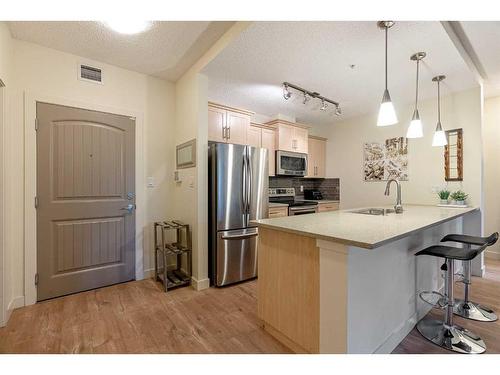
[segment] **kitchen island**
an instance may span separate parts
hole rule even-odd
[[[346,210],[255,221],[259,228],[258,291],[258,314],[268,332],[296,352],[315,353],[390,353],[431,307],[418,299],[418,292],[426,290],[439,290],[442,285],[439,268],[442,262],[432,257],[414,257],[416,252],[439,241],[445,235],[451,233],[481,234],[481,216],[478,208],[444,208],[432,206],[406,205],[403,214],[374,215]]]

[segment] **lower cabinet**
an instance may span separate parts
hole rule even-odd
[[[337,202],[327,202],[323,203],[319,202],[318,205],[318,212],[321,212],[334,211],[339,209],[339,203]]]
[[[270,207],[269,210],[269,218],[273,218],[284,217],[288,216],[288,207],[284,207],[286,206],[282,207]]]

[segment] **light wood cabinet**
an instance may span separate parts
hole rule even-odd
[[[308,161],[307,176],[305,177],[312,178],[325,178],[326,174],[326,139],[321,137],[309,136],[308,143]]]
[[[270,177],[275,175],[275,130],[267,127],[261,124],[254,123],[248,128],[247,139],[247,144],[251,146],[258,147],[266,148],[268,151],[268,157],[269,165],[268,169]]]
[[[276,149],[278,150],[301,153],[308,153],[308,128],[304,125],[277,119],[265,124],[272,126],[276,129]]]
[[[329,202],[321,203],[323,202],[318,202],[318,212],[321,212],[334,211],[339,209],[339,203],[337,202]]]
[[[288,216],[288,207],[270,207],[269,210],[269,218],[285,217]]]
[[[223,106],[215,103],[209,103],[208,108],[208,140],[210,141],[239,144],[247,144],[247,133],[250,126],[250,119],[252,112],[247,111],[230,107]]]

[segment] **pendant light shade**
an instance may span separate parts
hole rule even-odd
[[[422,138],[423,136],[423,128],[418,110],[419,109],[415,109],[413,113],[412,119],[408,128],[406,137],[409,138]]]
[[[390,97],[389,90],[385,89],[381,105],[379,111],[377,123],[377,126],[387,126],[396,124],[398,122],[395,110],[392,102]]]
[[[388,90],[388,70],[387,65],[388,43],[388,29],[394,25],[394,21],[379,21],[377,24],[379,28],[383,29],[385,32],[385,89],[383,95],[382,102],[379,111],[377,122],[377,126],[387,126],[396,124],[398,121],[396,113]]]
[[[435,147],[443,146],[447,145],[447,142],[446,135],[442,127],[440,119],[440,82],[446,78],[444,75],[440,75],[433,78],[432,81],[437,82],[438,94],[438,119],[436,129],[433,138],[432,146],[437,146]]]
[[[419,62],[426,56],[426,52],[420,52],[413,54],[410,58],[410,60],[415,61],[417,66],[416,79],[416,85],[415,106],[413,116],[407,131],[407,138],[419,138],[423,137],[423,128],[418,109],[418,100],[419,78]]]

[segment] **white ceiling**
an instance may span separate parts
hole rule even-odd
[[[20,22],[8,22],[11,33],[14,38],[39,44],[47,47],[118,66],[131,70],[175,81],[231,26],[234,22],[178,21],[155,21],[152,28],[145,32],[134,35],[127,35],[116,33],[105,26],[102,22],[89,21],[81,22],[67,21]]]
[[[214,101],[249,109],[267,116],[281,114],[295,118],[300,122],[315,124],[324,124],[376,111],[382,98],[384,82],[384,32],[378,29],[375,22],[255,22],[204,69],[209,78],[209,98]],[[409,60],[410,54],[424,50],[428,55],[421,64],[420,99],[436,97],[436,85],[431,80],[436,74],[445,74],[447,78],[442,87],[443,94],[464,90],[477,85],[471,73],[439,22],[397,22],[389,32],[389,89],[395,105],[410,103],[415,99],[415,63]],[[288,81],[340,102],[343,114],[340,118],[318,110],[319,106],[303,105],[300,97],[286,101],[282,97],[282,81]]]
[[[479,64],[479,70],[484,75],[485,85],[485,96],[496,96],[500,95],[500,22],[487,22],[483,21],[477,22],[468,22],[460,22],[460,23],[473,51],[468,51],[477,58],[476,64]]]

